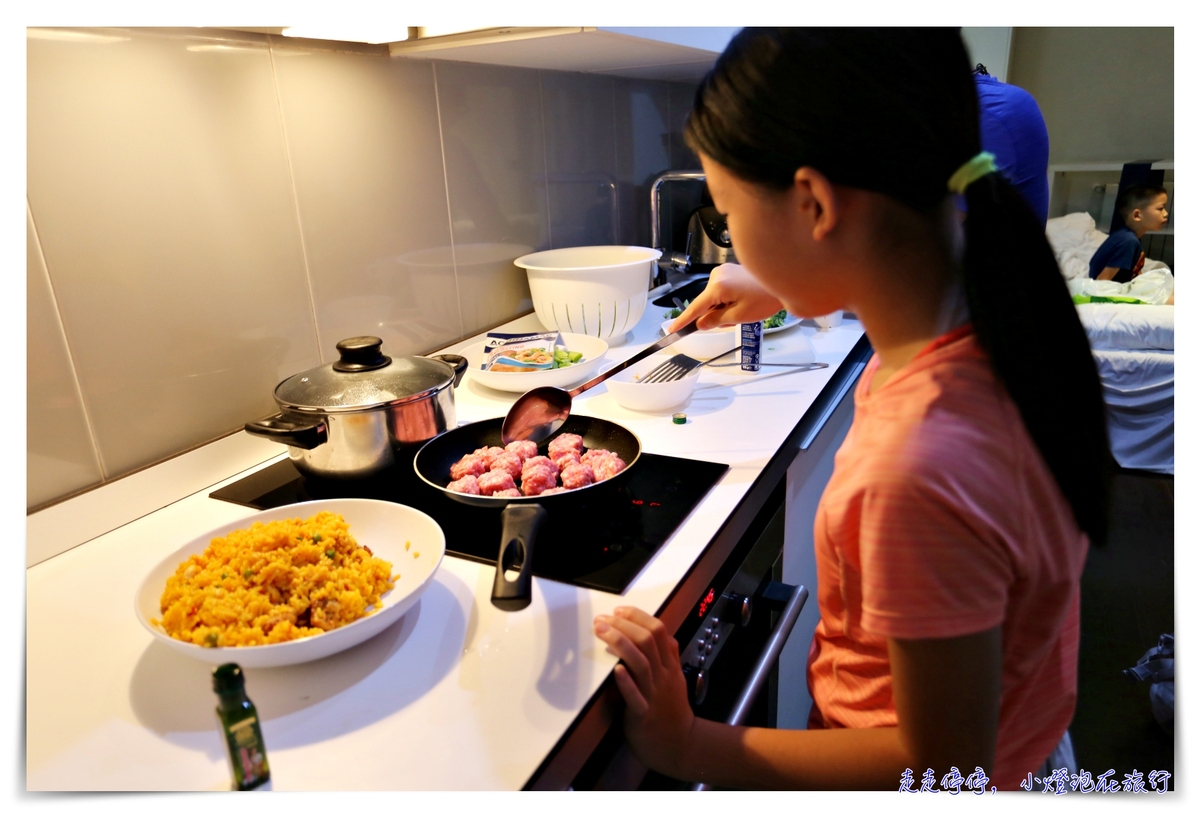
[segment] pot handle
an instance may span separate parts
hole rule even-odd
[[[465,357],[455,354],[441,354],[432,356],[432,358],[446,363],[452,367],[454,371],[454,387],[457,388],[460,384],[465,373],[468,367],[468,361]]]
[[[290,419],[281,413],[259,421],[246,423],[244,427],[247,433],[299,448],[310,450],[328,441],[327,424],[322,420],[302,420]]]
[[[499,554],[497,559],[495,580],[491,600],[494,606],[506,611],[515,611],[523,609],[529,605],[531,598],[533,548],[539,528],[547,514],[542,506],[535,504],[509,504],[502,513],[502,533]],[[506,573],[513,570],[519,571],[513,580],[506,578]]]

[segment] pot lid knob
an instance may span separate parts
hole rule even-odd
[[[372,336],[360,336],[342,340],[335,345],[341,357],[332,365],[333,370],[341,372],[363,372],[382,368],[391,363],[391,358],[381,353],[382,339]]]

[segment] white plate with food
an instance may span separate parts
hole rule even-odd
[[[765,322],[763,331],[764,335],[779,332],[787,329],[800,323],[802,319],[781,309],[782,318],[779,318],[780,312],[775,315],[773,319],[779,321],[774,325],[768,326],[772,319]]]
[[[396,503],[365,499],[336,499],[298,503],[256,513],[199,535],[157,564],[141,583],[135,598],[136,616],[157,641],[212,666],[234,661],[244,667],[269,667],[304,663],[340,652],[371,638],[401,618],[415,604],[436,573],[445,552],[445,537],[438,523],[421,511]]]
[[[520,372],[483,370],[481,366],[484,361],[484,343],[479,343],[467,348],[462,353],[468,360],[468,370],[470,377],[482,385],[502,391],[523,393],[531,389],[546,386],[569,388],[579,384],[595,374],[608,348],[606,341],[592,336],[563,332],[561,336],[564,348],[570,353],[579,353],[579,360],[564,367]]]

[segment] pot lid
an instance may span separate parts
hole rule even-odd
[[[297,374],[281,382],[275,389],[275,398],[281,407],[310,410],[343,411],[363,410],[422,397],[453,383],[455,370],[447,363],[434,359],[416,356],[392,358],[381,353],[382,341],[379,337],[363,336],[342,340],[336,345],[340,356],[338,361]]]

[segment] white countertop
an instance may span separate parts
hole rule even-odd
[[[807,335],[828,369],[804,372],[764,369],[758,374],[705,369],[686,412],[688,423],[674,426],[668,412],[652,415],[627,411],[601,386],[577,398],[572,411],[621,423],[639,436],[647,452],[727,463],[729,471],[621,596],[535,578],[531,606],[508,614],[489,603],[495,568],[448,556],[419,602],[400,622],[361,646],[306,665],[246,671],[247,689],[262,718],[274,790],[514,790],[523,786],[616,664],[590,632],[593,617],[623,603],[658,611],[862,335],[861,325],[851,319],[826,333],[805,324],[764,337],[764,361],[786,361],[800,334]],[[209,667],[155,642],[134,617],[133,596],[143,576],[168,553],[202,532],[253,513],[250,509],[207,497],[210,490],[287,456],[282,446],[238,434],[28,517],[26,596],[27,787],[31,790],[204,790],[229,788],[228,772],[213,714]],[[455,394],[459,423],[504,415],[515,396],[481,387],[467,376]],[[607,358],[619,362],[658,337],[664,309],[652,305],[623,345],[610,347]],[[532,314],[503,327],[507,332],[541,328]]]

